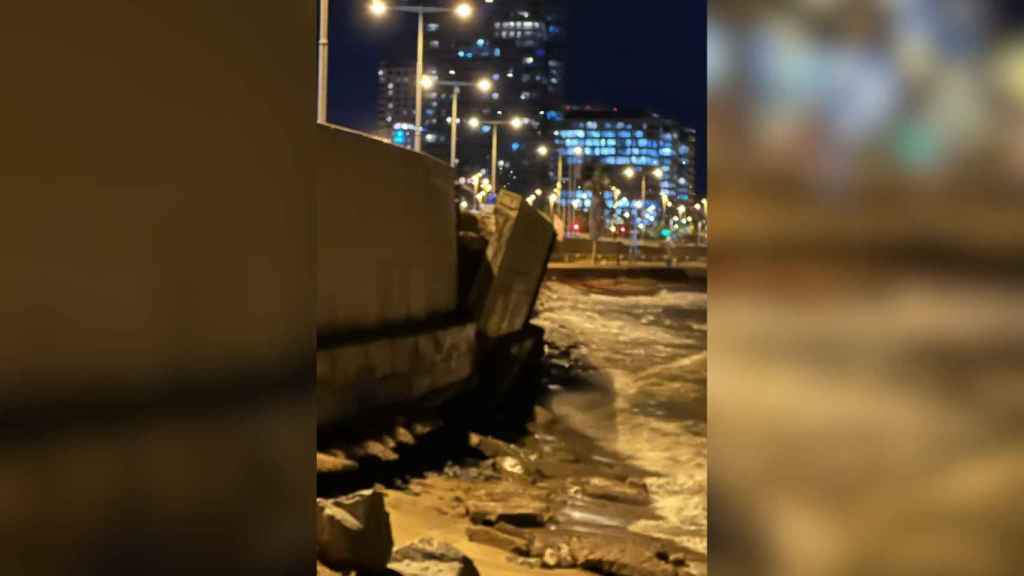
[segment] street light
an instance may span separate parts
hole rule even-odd
[[[537,148],[537,153],[540,157],[545,158],[549,155],[549,149],[546,145],[542,145]]]
[[[462,87],[474,87],[481,92],[487,93],[492,89],[493,85],[490,80],[485,78],[480,80],[475,83],[449,80],[439,80],[438,78],[430,76],[425,76],[420,80],[420,85],[424,88],[429,90],[436,86],[444,86],[453,87],[452,100],[450,150],[450,161],[452,168],[456,167],[458,163],[457,156],[457,151],[459,99]],[[473,128],[477,128],[471,124]]]
[[[498,132],[500,126],[507,125],[516,130],[520,129],[526,124],[527,120],[519,117],[515,117],[510,120],[481,120],[476,117],[474,117],[469,120],[470,127],[476,129],[485,124],[492,126],[491,178],[492,186],[496,193],[500,192],[500,188],[498,185],[498,176],[497,172],[498,160]]]
[[[395,12],[417,14],[418,20],[416,79],[422,79],[424,66],[424,18],[425,14],[453,13],[459,18],[465,20],[473,15],[473,7],[464,1],[453,8],[416,6],[390,6],[382,0],[373,0],[369,6],[369,11],[376,17],[382,17],[390,10]],[[422,152],[423,81],[417,81],[416,86],[415,97],[416,103],[414,141],[414,151]],[[321,0],[325,3],[329,0]]]
[[[641,200],[633,205],[636,212],[637,203],[642,209],[646,204],[647,182],[648,172],[640,169],[641,179]],[[623,176],[629,180],[633,180],[637,174],[637,169],[631,166],[623,170]],[[660,167],[650,171],[650,175],[659,180],[664,177],[664,172]],[[643,229],[642,225],[638,224],[633,230],[633,239],[637,241],[638,229]],[[638,223],[642,222],[642,211],[634,215],[639,218]]]

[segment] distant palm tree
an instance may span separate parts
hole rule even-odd
[[[592,241],[592,261],[596,263],[598,242],[605,226],[605,216],[604,193],[612,188],[613,183],[604,165],[594,160],[592,160],[582,168],[582,184],[584,189],[589,190],[592,194],[589,223],[589,228]]]

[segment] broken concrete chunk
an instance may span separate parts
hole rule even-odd
[[[334,474],[348,472],[358,470],[359,466],[356,462],[349,460],[343,452],[339,451],[331,451],[329,452],[317,452],[316,458],[317,470],[317,474]]]
[[[441,427],[441,423],[436,421],[422,421],[412,424],[410,430],[415,437],[421,437],[429,434]]]
[[[505,456],[497,459],[496,461],[502,470],[517,475],[522,475],[526,473],[522,463],[517,458]]]
[[[518,453],[512,446],[505,442],[492,437],[474,434],[471,434],[470,441],[470,445],[479,450],[489,458],[498,458],[504,456],[514,456]]]
[[[607,538],[581,538],[572,538],[570,542],[573,557],[577,560],[579,567],[589,571],[616,576],[676,576],[676,567],[656,557],[649,547],[622,540],[614,541]]]
[[[511,535],[493,528],[482,526],[470,526],[466,532],[470,541],[494,547],[509,552],[520,554],[527,554],[529,550],[529,544],[526,539]]]
[[[396,573],[402,576],[481,576],[471,561],[461,562],[418,562],[405,561],[393,563],[388,567]]]
[[[401,445],[412,446],[416,444],[415,438],[409,430],[399,425],[395,429],[393,433],[395,440]]]
[[[423,538],[413,543],[396,550],[389,568],[405,576],[480,576],[471,559],[460,550],[449,544],[430,538]]]
[[[463,552],[450,544],[429,537],[422,538],[395,551],[392,557],[393,561],[438,561],[457,562],[467,557]]]
[[[541,426],[545,426],[554,420],[554,413],[543,407],[538,405],[534,407],[534,422]]]
[[[379,442],[371,440],[350,448],[347,450],[354,457],[358,459],[364,459],[371,458],[386,462],[398,461],[399,457],[395,452]]]
[[[317,576],[342,576],[341,572],[333,570],[324,565],[318,561],[317,564]]]
[[[582,486],[582,493],[587,497],[626,504],[644,506],[650,504],[650,499],[645,487],[632,484],[623,483],[604,478],[588,478]]]
[[[390,450],[394,450],[398,444],[395,439],[391,438],[390,436],[385,434],[379,440],[380,443]]]
[[[576,561],[571,551],[569,544],[565,543],[560,543],[557,550],[558,560],[558,566],[564,568],[576,567]]]
[[[521,498],[504,502],[491,502],[471,501],[466,503],[471,522],[478,524],[494,525],[500,522],[519,527],[543,527],[549,518],[549,512],[546,504]]]
[[[317,498],[318,513],[316,541],[319,559],[328,567],[337,570],[382,571],[390,561],[393,545],[390,521],[382,494],[373,490],[360,492],[333,500]]]
[[[558,552],[553,548],[546,548],[541,559],[544,567],[551,569],[558,568],[559,566],[559,559]]]
[[[687,566],[687,556],[683,553],[676,553],[669,556],[668,561],[672,564],[676,566]]]
[[[538,569],[542,567],[542,560],[538,558],[527,558],[515,556],[510,556],[505,559],[509,562],[532,569]]]

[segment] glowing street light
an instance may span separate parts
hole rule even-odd
[[[547,157],[549,154],[549,149],[546,145],[542,145],[537,148],[537,154],[541,157]]]
[[[423,85],[428,82],[424,76],[424,60],[425,14],[453,13],[460,19],[465,20],[471,17],[473,13],[473,7],[468,3],[464,2],[460,3],[453,8],[416,6],[390,6],[382,0],[373,0],[369,5],[369,12],[376,17],[380,18],[390,11],[404,13],[417,14],[418,20],[416,78],[420,79],[416,84],[416,97],[414,143],[414,150],[422,153],[423,101],[423,88],[429,89],[433,84]],[[456,123],[453,115],[453,125]],[[320,0],[325,3],[329,0]]]
[[[499,127],[505,125],[509,126],[515,130],[519,130],[527,123],[526,119],[519,117],[514,117],[509,120],[481,120],[478,118],[474,117],[469,120],[470,127],[476,129],[485,124],[492,127],[491,175],[491,181],[495,191],[500,191],[498,184],[498,137]]]
[[[628,180],[633,180],[639,171],[641,178],[641,184],[640,188],[641,196],[640,200],[633,204],[633,208],[642,212],[648,212],[654,209],[653,206],[646,208],[647,184],[648,171],[642,169],[638,170],[631,166],[624,168],[622,174]],[[650,171],[650,175],[659,180],[665,176],[664,170],[660,168],[656,168]],[[633,229],[633,239],[637,241],[637,236],[638,230],[644,230],[644,226],[638,226]],[[667,196],[663,194],[662,199],[663,207],[667,201]],[[633,215],[639,217],[639,214]]]
[[[484,78],[474,83],[450,80],[444,80],[431,76],[424,76],[419,83],[422,87],[429,90],[437,86],[452,87],[451,135],[450,140],[450,163],[453,168],[458,165],[457,150],[459,116],[459,98],[463,87],[474,87],[481,92],[486,93],[492,89],[493,85],[489,79]],[[475,129],[478,125],[474,125],[472,118],[469,125]]]

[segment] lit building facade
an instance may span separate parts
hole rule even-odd
[[[546,176],[545,166],[537,160],[534,152],[539,144],[545,141],[564,101],[565,61],[565,32],[563,28],[567,0],[496,0],[476,4],[476,13],[470,22],[457,21],[445,14],[427,16],[425,31],[425,74],[439,79],[472,82],[488,77],[493,89],[484,95],[474,88],[463,88],[459,101],[458,172],[463,176],[490,169],[491,127],[484,124],[479,130],[470,129],[467,120],[474,116],[484,120],[508,120],[517,116],[530,120],[521,131],[502,126],[499,141],[500,176],[501,186],[521,193],[539,184]],[[379,73],[378,133],[398,144],[411,147],[415,112],[415,93],[412,81],[413,69],[384,66]],[[423,151],[448,162],[450,151],[452,88],[440,85],[424,91],[423,134]]]
[[[603,219],[610,232],[621,233],[639,226],[648,233],[641,236],[672,235],[674,220],[683,214],[681,207],[693,205],[697,200],[695,193],[696,163],[696,132],[680,126],[676,121],[636,111],[567,107],[553,134],[553,141],[566,166],[561,205],[567,211],[589,214],[593,204],[593,191],[585,189],[582,167],[602,166],[620,191],[600,190],[606,210]],[[642,199],[640,185],[644,172],[647,176],[647,196]],[[586,233],[589,219],[572,216],[573,222],[582,223],[581,231]],[[629,181],[622,175],[630,167],[637,175]],[[551,181],[555,181],[553,167]]]
[[[378,71],[377,123],[378,127],[377,135],[405,147],[413,147],[415,129],[415,94],[414,87],[415,67],[400,67],[384,65]]]

